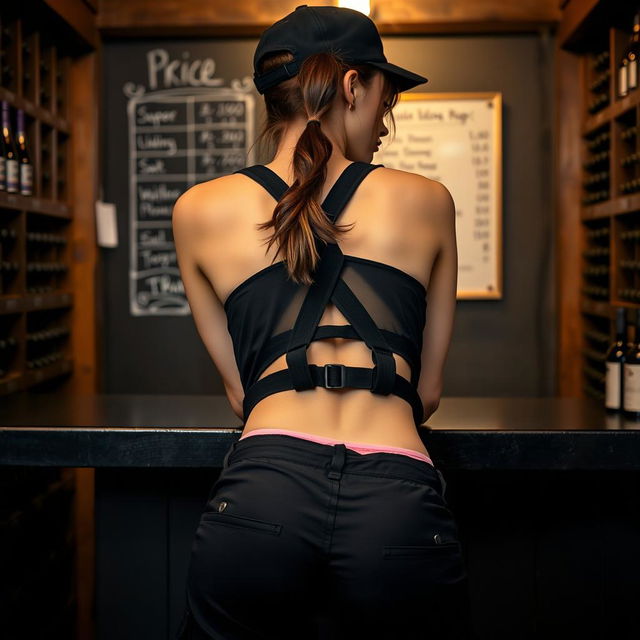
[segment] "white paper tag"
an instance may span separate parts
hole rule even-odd
[[[109,248],[113,248],[118,246],[117,218],[115,204],[100,201],[96,201],[95,205],[97,240],[98,246]]]

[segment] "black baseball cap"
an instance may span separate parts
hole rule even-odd
[[[427,82],[427,78],[388,62],[384,54],[382,42],[375,23],[360,11],[342,7],[328,6],[310,6],[305,4],[299,6],[292,12],[269,27],[262,33],[254,55],[254,84],[260,94],[286,79],[297,75],[304,60],[312,54],[330,51],[339,54],[345,62],[357,64],[366,63],[378,68],[390,75],[401,92]],[[292,61],[261,74],[257,68],[265,55],[283,50],[289,51],[294,57]]]

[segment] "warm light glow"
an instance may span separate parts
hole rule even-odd
[[[369,16],[370,12],[370,0],[339,0],[338,6],[342,8],[347,8],[359,11],[365,15]]]

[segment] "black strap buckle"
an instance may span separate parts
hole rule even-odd
[[[324,379],[326,388],[344,388],[345,384],[345,365],[339,364],[325,364],[324,367]],[[329,367],[333,368],[332,371],[335,372],[339,371],[339,384],[329,384]],[[332,375],[332,380],[336,377]]]

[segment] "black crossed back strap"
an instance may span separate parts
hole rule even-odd
[[[342,212],[364,178],[373,170],[385,166],[381,164],[377,165],[356,161],[348,165],[338,178],[327,195],[321,206],[331,221],[335,223],[338,217]],[[283,197],[286,191],[290,188],[284,180],[269,168],[263,165],[255,165],[237,170],[233,173],[241,173],[253,179],[262,186],[278,201]]]
[[[314,274],[314,281],[308,290],[290,334],[286,350],[287,369],[280,370],[255,381],[245,392],[243,410],[245,421],[255,405],[270,394],[292,389],[300,391],[320,386],[328,389],[339,388],[353,388],[370,389],[372,393],[383,395],[395,394],[403,398],[411,405],[416,426],[423,422],[423,406],[416,389],[409,381],[396,373],[396,365],[392,349],[367,310],[344,280],[340,278],[346,258],[337,243],[328,243],[320,248],[320,258]],[[357,335],[372,351],[374,368],[356,367],[339,364],[314,365],[308,363],[307,348],[314,339],[344,336],[344,331],[337,327],[325,327],[320,333],[318,325],[326,307],[331,300],[349,322]],[[343,172],[333,186],[322,204],[323,210],[334,224],[359,185],[369,172],[380,166],[362,162],[352,162]],[[256,165],[233,172],[247,175],[263,186],[276,200],[280,200],[289,187],[280,177],[264,165]]]

